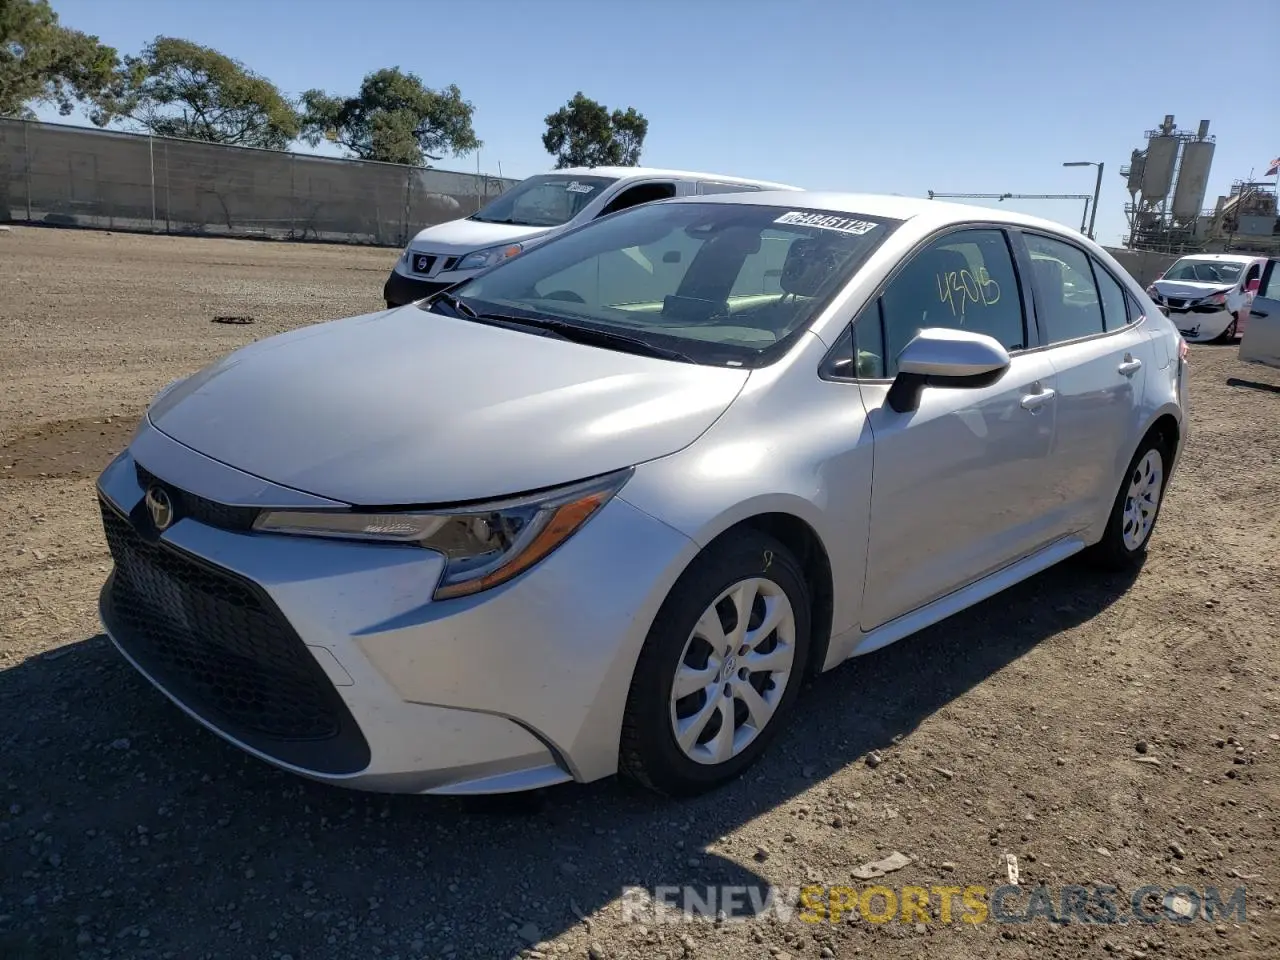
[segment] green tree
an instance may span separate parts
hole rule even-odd
[[[303,119],[303,138],[314,147],[323,137],[342,145],[356,158],[422,166],[426,160],[439,160],[446,152],[456,156],[481,147],[472,125],[474,106],[463,98],[456,84],[436,91],[426,87],[418,75],[392,67],[366,74],[358,93],[347,98],[312,89],[301,96]]]
[[[101,127],[112,121],[131,122],[157,135],[274,149],[284,149],[299,136],[300,122],[295,108],[271,81],[250,71],[244,64],[213,49],[184,39],[159,36],[136,57],[126,57],[110,96],[102,98],[90,118]]]
[[[556,158],[556,167],[585,166],[633,166],[638,164],[648,128],[648,120],[631,106],[625,111],[615,109],[611,114],[605,106],[587,97],[580,90],[565,106],[545,118],[546,130],[542,138],[545,149]]]
[[[64,117],[72,112],[75,102],[94,99],[105,91],[119,62],[116,50],[99,42],[98,38],[62,26],[47,0],[0,0],[0,116],[31,116],[30,106],[42,103],[54,103]]]

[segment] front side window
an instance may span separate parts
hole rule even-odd
[[[1024,237],[1031,260],[1035,282],[1037,315],[1049,343],[1058,343],[1104,332],[1103,313],[1099,292],[1087,255],[1075,246],[1047,236],[1027,233]]]
[[[897,372],[896,359],[911,340],[924,328],[953,328],[989,335],[1010,351],[1025,349],[1027,337],[1019,287],[1012,257],[1004,232],[994,229],[970,229],[945,235],[918,253],[889,284],[880,298],[882,330],[863,329],[877,320],[875,312],[865,311],[858,323],[859,370],[874,371],[876,377],[893,378]]]
[[[679,351],[698,362],[747,366],[769,363],[787,347],[901,221],[842,212],[732,203],[676,202],[640,206],[589,224],[505,262],[450,291],[477,313],[528,314],[623,334]]]
[[[616,178],[592,176],[548,174],[531,177],[521,182],[478,211],[470,219],[480,222],[549,227],[562,225],[572,219],[603,192]]]
[[[1256,296],[1266,299],[1280,299],[1280,270],[1275,268],[1280,261],[1273,261],[1268,270],[1264,271],[1263,282]]]
[[[1192,258],[1181,258],[1160,279],[1165,280],[1220,284],[1234,284],[1241,274],[1243,265],[1238,263]]]

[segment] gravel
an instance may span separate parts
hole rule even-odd
[[[1193,431],[1143,571],[1132,581],[1069,562],[982,605],[807,685],[787,730],[763,762],[730,787],[694,801],[666,802],[614,781],[554,788],[531,797],[460,800],[355,794],[296,778],[242,754],[197,726],[128,667],[100,634],[94,603],[109,564],[93,502],[93,481],[157,388],[247,341],[307,323],[376,309],[395,251],[15,228],[5,240],[0,284],[0,650],[0,958],[262,958],[266,960],[562,957],[621,958],[1069,958],[1098,956],[1262,959],[1280,956],[1274,885],[1280,881],[1280,372],[1239,364],[1231,347],[1193,347]],[[983,885],[1005,883],[1005,853],[1017,856],[1021,884],[1214,885],[1226,891],[1249,876],[1248,922],[1133,925],[958,924],[786,923],[766,918],[668,925],[623,920],[624,891],[633,886],[847,883],[853,869],[898,852],[912,861],[873,883]],[[212,316],[254,316],[253,325],[211,324]]]

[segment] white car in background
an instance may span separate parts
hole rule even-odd
[[[1251,303],[1267,261],[1265,257],[1243,254],[1200,254],[1181,258],[1147,288],[1147,292],[1166,315],[1175,323],[1184,339],[1193,342],[1210,342],[1218,340],[1233,340],[1241,335],[1246,325]]]
[[[663,199],[767,190],[795,191],[800,188],[778,183],[723,175],[638,167],[577,167],[531,177],[511,188],[471,216],[425,228],[409,242],[384,284],[384,298],[389,308],[412,303],[468,278],[539,243],[582,224],[634,206]]]

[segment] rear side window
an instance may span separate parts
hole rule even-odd
[[[1119,282],[1095,260],[1092,264],[1102,307],[1104,327],[1109,331],[1119,329],[1131,322],[1126,305],[1126,294]]]
[[[1135,297],[1131,293],[1127,293],[1126,296],[1128,304],[1128,313],[1130,322],[1135,323],[1144,318],[1145,314],[1145,309]]]
[[[1104,329],[1101,299],[1087,255],[1077,247],[1055,239],[1035,234],[1023,234],[1030,254],[1035,285],[1037,312],[1050,343],[1057,343],[1101,333]]]

